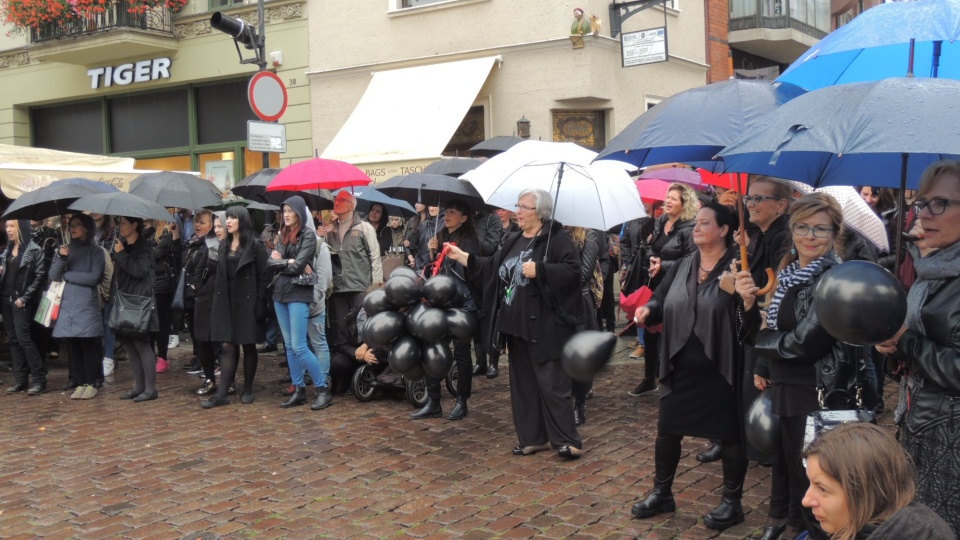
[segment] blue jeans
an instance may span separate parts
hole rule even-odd
[[[308,344],[310,348],[317,357],[319,364],[319,371],[322,377],[318,386],[326,386],[326,383],[330,369],[331,357],[325,333],[325,328],[326,312],[323,312],[318,315],[310,318],[308,322],[308,334],[309,340]]]
[[[104,358],[112,358],[113,360],[116,346],[116,338],[113,329],[108,326],[109,318],[113,303],[112,300],[103,306],[103,315],[102,319],[103,323],[103,340]]]
[[[277,318],[286,346],[286,356],[293,383],[298,387],[304,386],[304,371],[309,372],[314,382],[316,387],[326,386],[326,373],[321,376],[319,360],[308,347],[308,328],[309,305],[302,302],[296,302],[286,303],[274,302]]]

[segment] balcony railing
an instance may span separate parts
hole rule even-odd
[[[117,29],[135,29],[157,31],[173,35],[172,12],[164,7],[151,8],[142,13],[132,13],[128,11],[130,6],[128,0],[118,0],[108,6],[105,12],[92,15],[84,18],[66,19],[46,24],[30,31],[30,39],[33,44],[62,38],[96,34],[100,32]]]
[[[830,0],[730,0],[729,31],[756,29],[793,29],[818,39],[825,37],[830,31]]]

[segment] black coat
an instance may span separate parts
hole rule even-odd
[[[792,236],[789,229],[789,215],[784,214],[773,221],[765,233],[757,229],[750,239],[750,254],[749,265],[751,274],[754,281],[761,289],[767,285],[766,269],[772,269],[775,273],[783,258],[792,246]]]
[[[879,525],[866,525],[856,536],[855,540],[896,540],[913,539],[936,540],[952,540],[956,538],[949,525],[929,508],[918,502],[914,502],[897,512]]]
[[[154,229],[145,229],[144,235],[152,249],[154,269],[154,292],[158,294],[174,294],[178,281],[178,268],[180,268],[180,261],[182,249],[182,244],[180,240],[174,240],[171,233],[167,231],[162,233],[159,240],[156,239]]]
[[[655,289],[674,263],[683,257],[695,251],[696,247],[692,240],[693,220],[675,222],[669,233],[663,232],[668,219],[666,214],[654,221],[654,229],[650,243],[644,246],[644,258],[657,257],[661,259],[661,266],[657,276],[651,278],[650,288]],[[662,242],[662,236],[666,236],[666,240],[657,251],[654,246]]]
[[[577,321],[572,319],[580,315],[580,255],[572,240],[559,223],[547,220],[544,224],[544,231],[531,244],[533,251],[531,260],[536,261],[536,271],[535,286],[524,287],[526,294],[517,296],[515,309],[520,310],[520,316],[528,323],[525,328],[532,358],[539,363],[560,360],[563,345],[574,334]],[[498,274],[505,257],[517,241],[526,241],[521,233],[515,233],[506,238],[500,250],[490,257],[471,256],[468,261],[468,279],[483,284],[484,291],[491,290],[497,299],[501,299],[506,289]],[[509,335],[516,335],[517,329],[511,328],[502,321],[492,319],[495,329]]]
[[[239,260],[232,288],[228,285],[227,260],[230,242],[229,238],[220,245],[212,308],[211,341],[240,344],[253,344],[257,342],[258,334],[257,322],[266,317],[268,294],[267,287],[271,277],[266,268],[267,257],[265,247],[261,241],[257,240],[240,247]]]
[[[212,311],[214,293],[218,263],[217,259],[210,257],[210,250],[204,237],[193,248],[193,256],[188,260],[186,268],[187,290],[192,292],[194,307],[194,314],[193,323],[195,339],[206,342],[211,341]]]

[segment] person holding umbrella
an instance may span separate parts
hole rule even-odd
[[[30,220],[7,220],[5,227],[8,242],[0,258],[0,307],[5,331],[8,337],[13,370],[16,381],[14,385],[6,390],[8,394],[26,391],[28,395],[39,395],[47,391],[47,372],[44,360],[31,334],[30,327],[46,273],[43,251],[30,237]],[[33,386],[27,387],[31,375],[33,379]]]
[[[499,305],[491,322],[495,330],[503,336],[510,353],[510,389],[514,423],[520,444],[512,450],[514,455],[523,456],[554,448],[562,458],[577,459],[583,454],[583,445],[574,422],[571,381],[560,362],[563,343],[572,336],[579,321],[575,318],[580,300],[580,259],[578,251],[559,223],[553,220],[553,198],[544,189],[527,189],[520,192],[516,206],[521,232],[508,235],[501,248],[491,258],[472,255],[452,245],[447,256],[466,267],[469,281],[482,284],[493,283]]]
[[[266,267],[267,255],[263,244],[257,239],[249,213],[245,207],[238,205],[227,208],[226,213],[227,239],[220,243],[211,317],[211,341],[222,343],[223,353],[220,358],[221,380],[216,395],[203,402],[201,406],[206,409],[229,404],[228,392],[233,383],[238,368],[241,347],[244,359],[244,387],[240,402],[248,405],[254,402],[253,383],[258,365],[258,355],[256,346],[258,334],[257,324],[266,317],[270,275]]]

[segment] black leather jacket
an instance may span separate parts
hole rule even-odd
[[[835,257],[830,257],[825,263],[810,285],[796,288],[795,313],[797,324],[793,329],[780,330],[762,329],[755,335],[753,346],[759,357],[754,373],[777,383],[822,385],[828,390],[839,388],[853,391],[855,370],[860,371],[863,382],[863,348],[842,343],[831,336],[821,324],[814,308],[814,290],[822,274],[841,262]]]
[[[47,275],[47,265],[43,251],[35,242],[30,241],[21,245],[23,253],[19,269],[14,281],[14,300],[21,299],[26,306],[36,302],[39,297],[42,285]],[[5,272],[6,251],[10,249],[9,243],[0,258],[0,264]]]
[[[906,418],[906,425],[914,434],[947,421],[952,414],[960,414],[960,301],[960,277],[943,280],[944,282],[930,291],[921,309],[921,318],[926,335],[910,330],[905,331],[898,344],[894,359],[904,363],[913,376],[922,378],[922,388],[911,393]]]
[[[664,214],[654,222],[654,229],[651,242],[643,246],[643,257],[648,260],[651,256],[661,258],[661,267],[657,275],[651,279],[650,287],[655,289],[675,262],[696,250],[696,246],[693,242],[692,235],[694,224],[693,220],[675,222],[669,234],[663,232],[663,228],[668,220],[668,216]],[[652,246],[657,243],[657,239],[661,234],[666,234],[668,239],[657,253]]]

